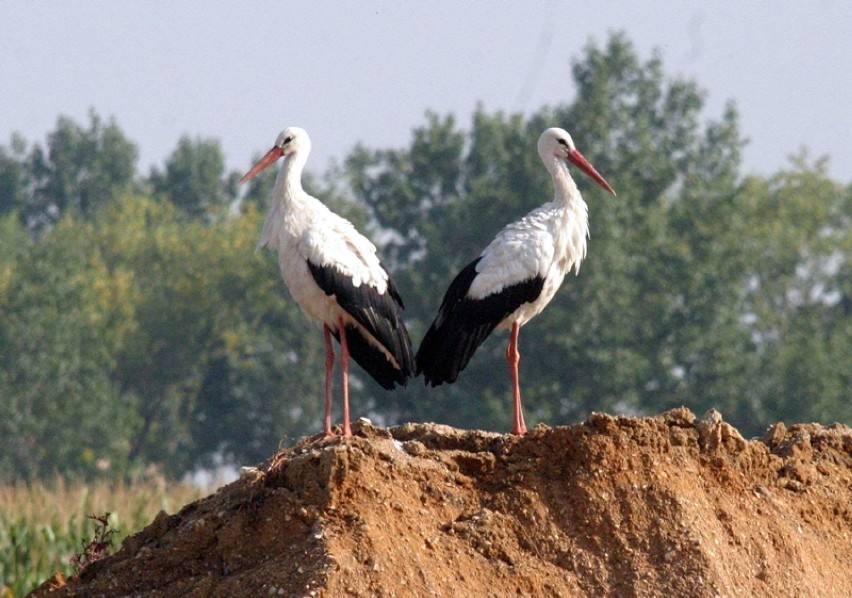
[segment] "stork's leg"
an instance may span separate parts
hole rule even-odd
[[[352,435],[350,424],[349,397],[349,377],[348,373],[349,359],[349,352],[344,323],[342,316],[338,316],[338,329],[341,348],[341,362],[342,376],[343,398],[343,415],[344,437],[351,437]]]
[[[527,430],[524,419],[521,401],[519,378],[519,369],[518,369],[520,358],[518,347],[519,326],[516,321],[512,326],[506,354],[513,386],[513,413],[512,434],[521,435],[526,434]]]
[[[327,325],[323,325],[323,329],[326,352],[325,367],[325,418],[324,431],[326,439],[334,437],[332,430],[331,416],[332,404],[332,375],[334,364],[334,354],[331,336],[331,330]]]

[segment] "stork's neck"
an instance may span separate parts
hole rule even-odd
[[[559,253],[564,252],[566,270],[573,268],[578,274],[581,261],[585,258],[587,249],[587,241],[589,234],[588,208],[568,170],[567,164],[561,160],[555,159],[547,166],[552,176],[554,187],[554,204],[559,207],[560,224],[556,237],[556,241]]]
[[[306,153],[302,155],[297,152],[284,156],[282,165],[277,176],[273,191],[273,198],[262,231],[258,247],[268,246],[279,249],[282,237],[288,230],[290,234],[295,234],[300,227],[300,217],[306,212],[305,204],[309,197],[302,188],[301,179],[302,173],[307,157]]]
[[[551,163],[547,165],[553,180],[554,190],[554,202],[564,204],[570,208],[576,208],[585,204],[577,186],[570,174],[566,163],[558,158],[554,158]]]
[[[276,179],[275,187],[273,193],[274,200],[282,203],[286,205],[298,200],[305,195],[304,193],[301,181],[302,173],[307,160],[307,153],[295,152],[284,157],[283,163]]]

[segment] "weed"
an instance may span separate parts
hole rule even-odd
[[[200,489],[182,484],[170,484],[160,480],[143,479],[129,484],[105,481],[88,484],[69,483],[60,477],[48,482],[0,485],[0,598],[25,596],[53,574],[59,572],[67,577],[76,573],[70,559],[80,548],[80,538],[95,538],[94,526],[99,523],[83,514],[109,512],[110,529],[121,530],[108,537],[117,548],[126,536],[140,530],[150,523],[161,510],[172,513],[205,493]]]
[[[110,514],[108,511],[105,515],[99,516],[92,514],[87,517],[96,522],[93,538],[87,542],[86,539],[82,539],[83,548],[82,552],[73,555],[70,560],[70,564],[74,567],[78,575],[82,573],[89,565],[108,556],[112,548],[112,536],[119,533],[118,530],[109,527],[109,520]]]

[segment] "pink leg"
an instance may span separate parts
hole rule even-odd
[[[521,402],[518,367],[520,359],[518,347],[519,325],[515,322],[512,326],[506,354],[513,386],[513,399],[514,403],[513,414],[512,434],[523,435],[527,433],[527,429],[525,424]]]
[[[344,437],[351,437],[349,402],[348,372],[349,358],[348,344],[346,338],[345,328],[342,316],[338,316],[338,326],[341,348],[342,381],[343,393],[343,415]]]
[[[326,352],[326,357],[325,364],[326,368],[325,377],[325,423],[324,428],[325,438],[332,438],[335,436],[332,430],[331,418],[332,400],[332,375],[334,364],[334,354],[331,337],[331,330],[327,325],[323,325],[323,329]]]

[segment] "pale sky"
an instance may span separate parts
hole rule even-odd
[[[610,31],[624,30],[645,61],[654,48],[661,50],[666,74],[692,77],[709,94],[704,117],[718,118],[727,99],[734,99],[740,111],[742,132],[751,140],[744,153],[744,173],[770,174],[787,165],[787,157],[807,145],[812,157],[830,155],[830,175],[843,183],[852,183],[852,2],[630,1],[533,2],[504,1],[366,2],[119,2],[111,1],[59,2],[7,0],[0,3],[0,144],[7,145],[14,130],[42,145],[60,113],[86,125],[89,107],[105,118],[112,116],[140,151],[140,172],[163,163],[183,134],[219,138],[231,169],[246,170],[255,155],[270,148],[280,130],[293,124],[307,128],[314,142],[309,171],[322,173],[331,158],[342,159],[359,140],[373,148],[407,146],[413,128],[423,124],[425,110],[454,114],[465,128],[478,102],[488,111],[531,112],[546,104],[568,103],[575,97],[569,68],[591,38],[603,45]],[[570,130],[571,123],[552,123]]]

